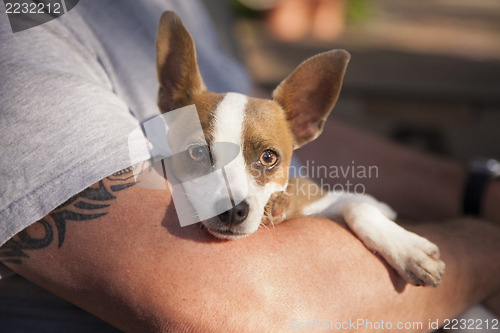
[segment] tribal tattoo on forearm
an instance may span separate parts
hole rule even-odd
[[[42,249],[47,247],[56,241],[58,249],[62,247],[64,243],[66,234],[66,227],[69,222],[82,222],[96,219],[107,214],[110,206],[116,198],[114,193],[125,190],[137,184],[135,175],[151,171],[151,166],[148,162],[144,162],[120,171],[119,171],[104,179],[72,197],[55,209],[48,215],[35,223],[41,225],[44,231],[42,236],[35,237],[29,234],[28,228],[20,232],[3,245],[0,249],[0,260],[6,263],[21,264],[23,260],[29,258],[27,251]]]

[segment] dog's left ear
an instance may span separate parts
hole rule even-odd
[[[339,95],[344,75],[350,56],[348,52],[344,50],[332,50],[315,56],[310,58],[297,67],[293,73],[280,83],[273,93],[273,99],[279,103],[285,110],[287,114],[288,120],[295,138],[295,149],[315,139],[321,132],[326,119],[337,100]]]
[[[193,96],[206,89],[198,68],[195,47],[192,37],[177,14],[171,11],[166,11],[161,16],[158,29],[156,41],[157,72],[160,86],[158,103],[163,113],[189,104]]]

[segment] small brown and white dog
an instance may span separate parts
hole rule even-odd
[[[275,89],[272,100],[253,98],[237,93],[213,93],[206,89],[198,68],[194,43],[191,36],[177,15],[172,12],[165,12],[161,17],[156,41],[157,57],[157,69],[160,86],[158,101],[162,114],[189,105],[195,105],[203,131],[205,145],[199,144],[199,139],[190,137],[177,143],[176,151],[185,151],[185,157],[197,171],[201,162],[215,169],[227,159],[225,151],[216,144],[222,142],[234,144],[242,151],[234,160],[238,177],[246,181],[244,198],[230,209],[202,222],[209,233],[218,238],[234,239],[253,234],[262,224],[279,223],[291,217],[310,215],[343,218],[349,227],[369,249],[378,253],[408,282],[415,285],[436,286],[440,284],[445,264],[440,260],[438,247],[426,239],[406,230],[393,222],[395,214],[388,206],[367,195],[354,195],[346,193],[328,192],[313,196],[301,194],[297,189],[306,184],[310,188],[314,183],[308,179],[288,177],[292,151],[315,139],[321,133],[324,123],[339,95],[344,74],[350,56],[345,50],[334,50],[317,55],[305,61]],[[196,182],[189,182],[190,190],[206,193],[202,204],[193,203],[201,216],[201,211],[218,205],[219,188],[197,188]],[[239,189],[237,185],[232,187],[233,196],[237,196]],[[179,167],[177,173],[189,172],[189,168]],[[183,132],[179,128],[173,134]]]

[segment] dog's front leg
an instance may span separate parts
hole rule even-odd
[[[431,286],[439,286],[444,270],[444,264],[439,258],[439,250],[437,246],[426,239],[401,227],[393,221],[396,216],[395,212],[388,206],[367,195],[359,195],[334,192],[322,192],[316,184],[307,179],[292,179],[286,195],[287,205],[285,217],[304,215],[317,215],[331,218],[337,216],[342,217],[348,226],[369,249],[378,253],[408,282],[414,285]],[[304,195],[301,191],[301,187],[306,186],[310,192]]]
[[[353,195],[355,196],[340,197],[334,205],[352,231],[359,237],[368,248],[379,253],[407,282],[419,286],[436,286],[440,284],[444,270],[444,264],[439,258],[439,250],[437,246],[426,239],[401,227],[389,218],[393,216],[386,205],[377,202],[371,197]]]

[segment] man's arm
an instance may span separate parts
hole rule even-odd
[[[500,290],[499,281],[495,278],[500,272],[500,234],[495,227],[476,221],[458,221],[447,224],[419,226],[417,231],[439,244],[448,267],[442,285],[434,289],[406,286],[381,259],[366,249],[361,242],[342,226],[324,219],[299,218],[259,232],[247,238],[235,241],[213,240],[198,224],[181,228],[168,190],[146,190],[133,181],[131,168],[104,179],[78,195],[40,221],[19,234],[2,248],[1,255],[4,263],[20,274],[125,331],[154,332],[172,330],[284,331],[302,323],[329,320],[333,323],[362,319],[376,323],[421,322],[422,326],[407,331],[429,331],[428,322],[453,317],[467,307]],[[147,168],[142,172],[155,181],[165,181]],[[373,328],[360,326],[356,332],[374,332]]]

